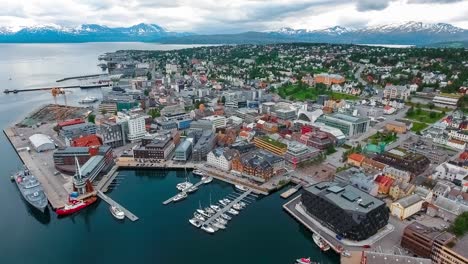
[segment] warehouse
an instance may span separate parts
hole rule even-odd
[[[34,149],[38,152],[46,151],[55,149],[55,145],[53,141],[47,136],[43,134],[35,134],[31,136],[30,135],[29,139]]]

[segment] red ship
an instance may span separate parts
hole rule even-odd
[[[71,200],[68,204],[63,207],[56,210],[56,212],[59,216],[63,216],[72,214],[79,211],[84,208],[94,203],[97,199],[96,197],[91,197],[84,200]]]

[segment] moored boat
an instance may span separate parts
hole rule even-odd
[[[212,182],[213,178],[214,177],[208,176],[203,176],[201,180],[204,184],[208,184],[208,183]]]
[[[311,258],[299,258],[301,259],[297,259],[296,262],[298,264],[310,264],[312,263],[310,259]]]
[[[200,221],[197,219],[193,218],[188,221],[194,226],[198,228],[202,225]]]
[[[228,221],[232,219],[233,218],[226,214],[221,214],[221,217],[225,219],[225,220],[229,220]]]
[[[227,212],[233,215],[237,215],[240,213],[238,211],[232,208],[230,208]]]
[[[125,214],[119,207],[115,206],[110,206],[110,211],[115,218],[121,220],[125,218]]]
[[[200,176],[204,176],[204,172],[198,169],[196,169],[192,171],[192,174]]]
[[[329,244],[324,241],[321,237],[314,233],[312,236],[313,238],[314,243],[323,251],[328,251],[330,248]]]
[[[68,204],[67,203],[64,207],[56,209],[56,213],[60,216],[63,216],[72,214],[77,212],[85,208],[94,203],[97,199],[97,198],[93,196],[83,200],[70,200]]]
[[[175,202],[176,202],[186,198],[187,196],[188,195],[184,192],[182,192],[178,194],[173,198],[174,203]]]
[[[203,230],[207,232],[208,233],[214,233],[216,231],[211,225],[205,224],[206,225],[202,225],[201,228]]]
[[[219,222],[216,222],[212,223],[212,225],[220,229],[224,229],[227,227],[225,225]]]
[[[205,221],[206,220],[200,213],[196,212],[194,214],[194,218],[198,219],[200,221]]]
[[[248,188],[242,185],[236,184],[235,187],[237,189],[244,192],[249,190],[248,189]]]
[[[95,97],[86,97],[82,99],[78,102],[81,104],[88,104],[93,103],[98,101],[99,100]]]

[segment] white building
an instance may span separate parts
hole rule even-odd
[[[433,174],[433,178],[434,180],[441,179],[452,181],[456,180],[461,181],[463,181],[463,179],[467,178],[468,174],[468,170],[462,167],[446,162],[445,162],[436,167],[434,172]]]
[[[37,152],[48,151],[46,150],[51,150],[55,149],[55,145],[49,137],[43,134],[35,134],[31,136],[30,135],[29,140],[33,147]]]
[[[117,123],[124,123],[124,127],[126,127],[127,137],[128,140],[132,142],[142,139],[146,134],[147,133],[145,125],[145,117],[140,115],[127,115],[120,112],[119,111],[117,118]]]
[[[401,220],[403,220],[420,211],[422,207],[422,205],[424,201],[418,194],[415,194],[408,196],[398,200],[398,201],[392,203],[390,208],[391,212],[391,214],[397,217]]]
[[[383,94],[384,98],[393,99],[401,99],[406,100],[410,94],[410,90],[405,86],[399,86],[391,85],[387,85],[384,89]]]
[[[445,105],[456,106],[460,98],[460,96],[459,95],[445,94],[438,94],[440,95],[436,95],[433,99],[433,102],[436,104],[441,104]]]
[[[222,128],[226,127],[227,121],[226,117],[222,116],[214,115],[215,116],[210,116],[202,118],[205,120],[208,120],[212,122],[213,126],[214,129],[221,128]]]
[[[452,130],[448,135],[450,136],[448,137],[459,140],[466,142],[468,142],[468,134],[462,133],[457,132],[456,130]]]
[[[239,154],[236,150],[220,148],[216,148],[208,153],[207,158],[207,164],[211,166],[213,166],[225,171],[230,171],[232,166],[232,159],[239,155]]]

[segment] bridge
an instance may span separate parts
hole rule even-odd
[[[126,217],[132,221],[137,221],[139,218],[132,213],[128,210],[113,200],[102,192],[103,191],[98,190],[97,192],[97,196],[110,205],[117,207],[122,210],[125,214]]]

